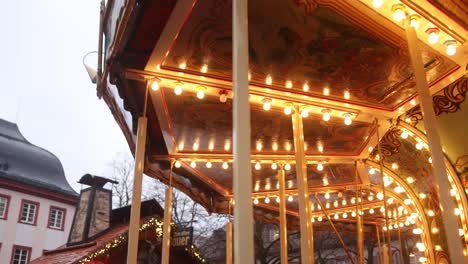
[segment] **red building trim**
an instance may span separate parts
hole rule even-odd
[[[78,201],[78,196],[68,195],[52,191],[23,184],[18,183],[14,181],[5,179],[0,179],[0,186],[4,188],[40,197],[68,204],[75,206]]]
[[[19,223],[36,226],[37,224],[37,220],[39,212],[40,207],[40,203],[38,202],[33,201],[25,199],[22,199],[21,202],[21,204],[19,212],[18,223]],[[33,223],[23,222],[21,220],[22,214],[22,210],[25,203],[33,204],[36,205],[36,209],[35,211]]]
[[[30,261],[32,252],[32,248],[30,247],[17,245],[13,245],[12,250],[10,261],[10,264],[13,264],[14,256],[16,248],[17,249],[21,249],[26,250],[28,251],[28,255],[27,262],[28,264]]]
[[[47,223],[46,222],[47,228],[54,230],[64,231],[66,217],[67,209],[51,205],[49,209],[49,213]],[[52,209],[54,209],[58,210],[63,211],[63,215],[62,219],[61,226],[62,227],[58,228],[50,226],[50,221],[51,217]]]
[[[3,194],[0,193],[0,197],[6,198],[7,199],[7,203],[5,209],[5,213],[3,217],[0,217],[1,220],[7,220],[8,218],[9,207],[10,205],[11,200],[11,196]],[[1,243],[0,245],[1,247]]]

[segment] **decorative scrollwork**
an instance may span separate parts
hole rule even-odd
[[[394,154],[399,153],[399,148],[401,145],[399,138],[400,131],[398,129],[394,128],[393,128],[385,134],[380,143],[381,145],[382,156],[391,156]]]
[[[434,109],[437,116],[443,113],[452,113],[457,112],[460,108],[461,103],[465,101],[466,93],[468,90],[468,78],[463,77],[446,87],[443,91],[443,95],[435,95],[433,98]]]
[[[408,124],[409,122],[412,126],[416,126],[419,122],[419,121],[423,120],[423,115],[420,107],[419,105],[417,106],[412,108],[405,113],[405,122],[408,118],[409,120]]]

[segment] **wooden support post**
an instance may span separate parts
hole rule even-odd
[[[364,252],[363,231],[363,217],[361,213],[362,211],[361,186],[358,186],[359,179],[359,175],[357,165],[357,161],[355,164],[355,179],[356,185],[355,190],[356,204],[357,236],[357,247],[358,263],[360,264],[364,264]]]
[[[127,264],[137,264],[138,245],[139,239],[140,217],[141,200],[142,186],[142,182],[144,166],[145,156],[146,137],[147,127],[147,117],[140,117],[138,120],[138,126],[136,142],[135,159],[134,173],[133,186],[133,193],[131,207],[131,213],[129,226],[128,239],[128,245]]]
[[[379,227],[380,226],[376,225],[376,233],[378,245],[379,262],[380,263],[382,263],[383,259],[381,245],[380,241],[380,237],[379,232],[380,234]]]
[[[162,255],[161,260],[162,258],[161,264],[169,264],[170,258],[170,245],[171,237],[170,233],[171,233],[172,211],[172,188],[171,183],[166,190],[165,195],[164,217],[163,222],[163,227],[162,250]],[[171,165],[171,169],[172,171],[172,167]]]
[[[278,170],[279,193],[280,200],[279,209],[280,217],[279,215],[280,228],[279,226],[280,232],[280,250],[281,264],[288,264],[288,252],[287,229],[286,208],[286,204],[285,185],[285,173],[282,164]]]
[[[407,42],[418,93],[423,114],[423,119],[428,141],[430,153],[431,153],[433,170],[442,210],[442,218],[445,231],[445,235],[448,247],[451,263],[468,263],[465,258],[463,252],[463,247],[460,239],[454,239],[459,238],[458,229],[459,225],[457,218],[454,214],[454,201],[450,194],[451,187],[448,178],[444,161],[444,156],[437,127],[437,122],[433,106],[432,98],[429,92],[429,88],[420,50],[419,51],[417,34],[414,28],[407,21],[406,30]],[[424,231],[429,233],[429,229]]]
[[[226,226],[226,264],[232,264],[232,223],[233,222],[229,221]]]
[[[295,110],[292,119],[294,139],[294,143],[296,158],[296,170],[297,184],[299,193],[298,194],[299,209],[301,252],[301,264],[313,264],[314,262],[313,232],[312,230],[310,200],[308,190],[307,167],[305,158],[304,141],[302,117],[298,106],[295,106]]]
[[[253,220],[252,197],[251,156],[250,149],[251,145],[250,124],[250,109],[248,79],[249,60],[248,47],[248,9],[247,0],[232,0],[233,34],[233,89],[234,93],[233,104],[233,153],[234,159],[233,174],[234,210],[234,262],[237,264],[254,264],[254,259]]]

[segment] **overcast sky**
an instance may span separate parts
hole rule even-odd
[[[109,177],[109,165],[116,153],[129,151],[121,130],[117,125],[105,103],[97,98],[95,86],[91,82],[82,64],[82,58],[87,52],[97,50],[99,11],[99,0],[24,0],[22,1],[3,1],[0,10],[0,26],[1,30],[0,47],[1,56],[0,71],[0,118],[17,123],[24,136],[32,143],[53,152],[61,161],[70,184],[77,190],[81,187],[76,182],[85,172]]]

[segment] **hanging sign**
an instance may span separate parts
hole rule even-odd
[[[172,236],[171,246],[176,247],[188,247],[192,245],[193,233],[193,227],[189,227],[185,228],[179,228],[174,230]]]

